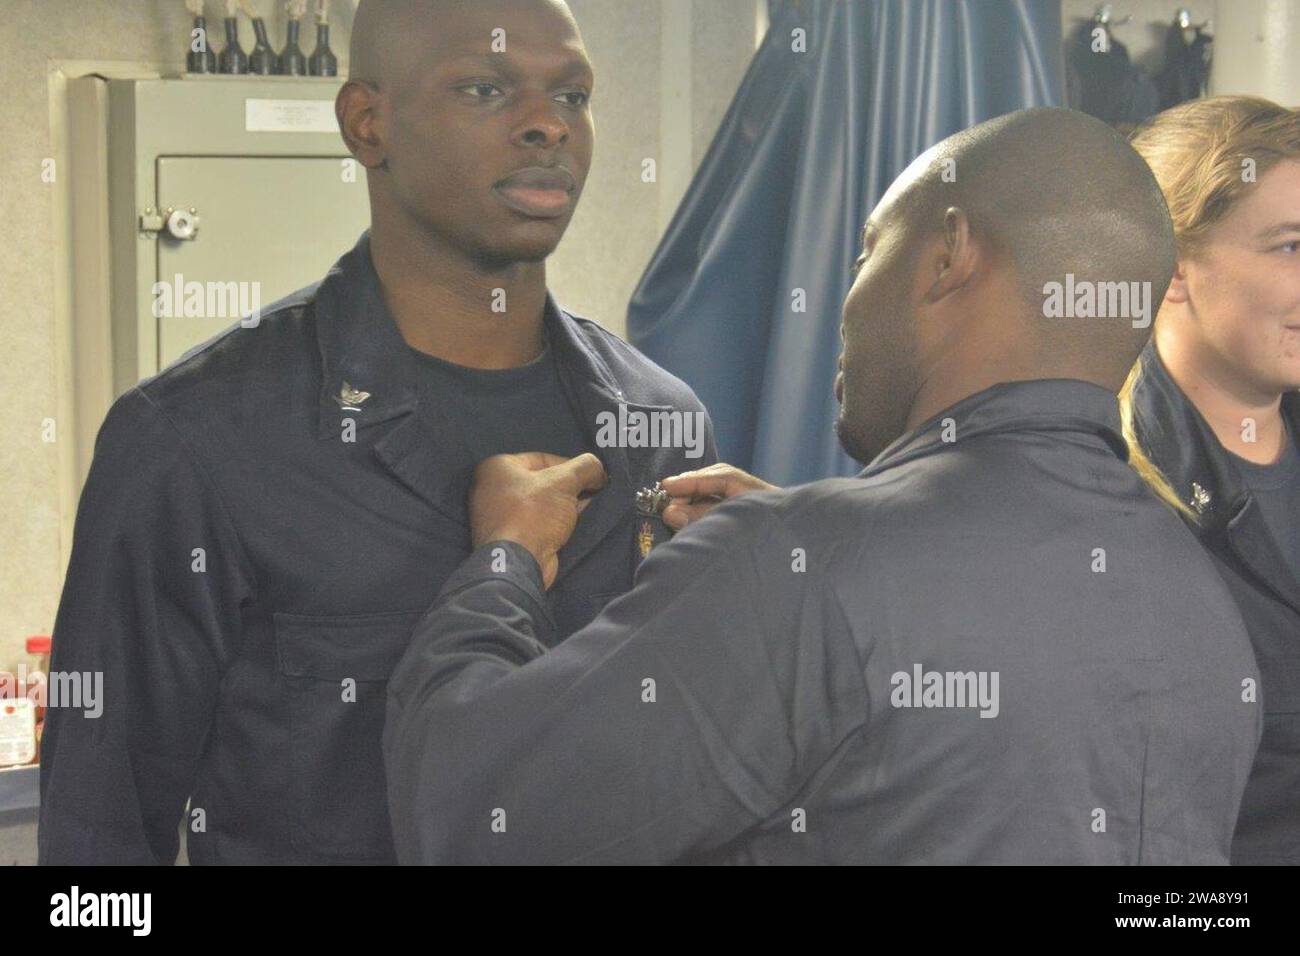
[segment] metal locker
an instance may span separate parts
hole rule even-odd
[[[174,286],[196,282],[205,288],[205,314],[200,316],[186,315],[173,292],[170,313],[157,317],[157,364],[163,369],[188,350],[240,320],[249,303],[261,309],[289,293],[322,277],[335,260],[352,246],[368,222],[368,207],[357,210],[352,202],[359,193],[358,184],[344,181],[339,159],[292,157],[166,157],[158,159],[156,209],[194,210],[198,225],[191,238],[175,238],[164,229],[158,236],[156,281]]]
[[[77,290],[74,329],[77,349],[111,351],[111,398],[165,367],[186,351],[239,321],[240,315],[217,307],[215,315],[154,297],[158,284],[199,283],[210,290],[209,303],[214,285],[256,290],[261,307],[320,278],[370,224],[365,171],[352,162],[335,124],[333,102],[341,81],[329,78],[222,76],[191,76],[163,79],[111,80],[91,76],[70,83],[71,111],[79,127],[73,130],[74,175],[105,180],[108,192],[107,226],[88,214],[74,228],[77,262],[108,262],[102,296],[91,284]]]

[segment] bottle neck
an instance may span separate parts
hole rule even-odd
[[[196,38],[201,40],[201,50],[194,50],[192,41],[191,48],[187,55],[187,71],[193,73],[205,73],[212,72],[215,68],[215,56],[212,52],[205,17],[201,15],[196,15],[193,22],[193,34],[198,34]]]
[[[316,46],[310,58],[309,67],[312,76],[337,76],[337,59],[329,47],[329,25],[317,22],[317,41]]]

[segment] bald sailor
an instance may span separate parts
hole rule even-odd
[[[867,219],[856,277],[843,309],[840,440],[866,468],[856,477],[741,495],[721,504],[649,555],[632,590],[558,647],[546,599],[559,547],[603,475],[591,458],[497,458],[480,465],[472,498],[475,550],[444,585],[390,681],[384,751],[398,860],[425,863],[819,863],[1224,864],[1260,728],[1255,661],[1231,597],[1192,535],[1128,465],[1115,394],[1149,332],[1144,303],[1160,302],[1175,265],[1174,237],[1164,200],[1147,166],[1115,132],[1085,114],[1049,109],[1013,113],[952,136],[915,160]],[[1067,280],[1076,290],[1121,282],[1127,304],[1060,315],[1049,300]]]

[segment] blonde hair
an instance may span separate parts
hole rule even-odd
[[[1134,363],[1119,393],[1119,401],[1123,436],[1127,444],[1129,453],[1129,464],[1147,484],[1158,497],[1192,522],[1199,523],[1199,517],[1187,503],[1183,501],[1166,477],[1150,459],[1138,440],[1133,420],[1132,394],[1142,373],[1140,360]]]
[[[1180,259],[1192,257],[1203,248],[1208,233],[1248,191],[1249,187],[1281,160],[1300,160],[1300,112],[1259,97],[1245,96],[1220,96],[1190,101],[1160,113],[1135,130],[1129,142],[1149,165],[1164,195],[1173,223]],[[1124,435],[1129,447],[1131,465],[1160,498],[1192,521],[1198,517],[1149,458],[1137,439],[1133,424],[1132,393],[1141,375],[1140,361],[1133,366],[1119,394]]]
[[[1164,194],[1174,226],[1180,257],[1190,256],[1202,247],[1208,232],[1261,177],[1281,160],[1300,159],[1300,113],[1262,98],[1247,96],[1221,96],[1187,102],[1156,115],[1136,130],[1129,142],[1150,166]]]

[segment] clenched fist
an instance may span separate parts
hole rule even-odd
[[[482,461],[476,469],[469,500],[471,533],[474,547],[498,540],[512,541],[526,548],[537,559],[547,590],[553,584],[558,571],[558,551],[572,535],[580,514],[590,499],[581,496],[601,490],[607,481],[603,465],[595,455],[588,453],[569,459],[541,452],[527,452],[518,454],[499,455]]]

